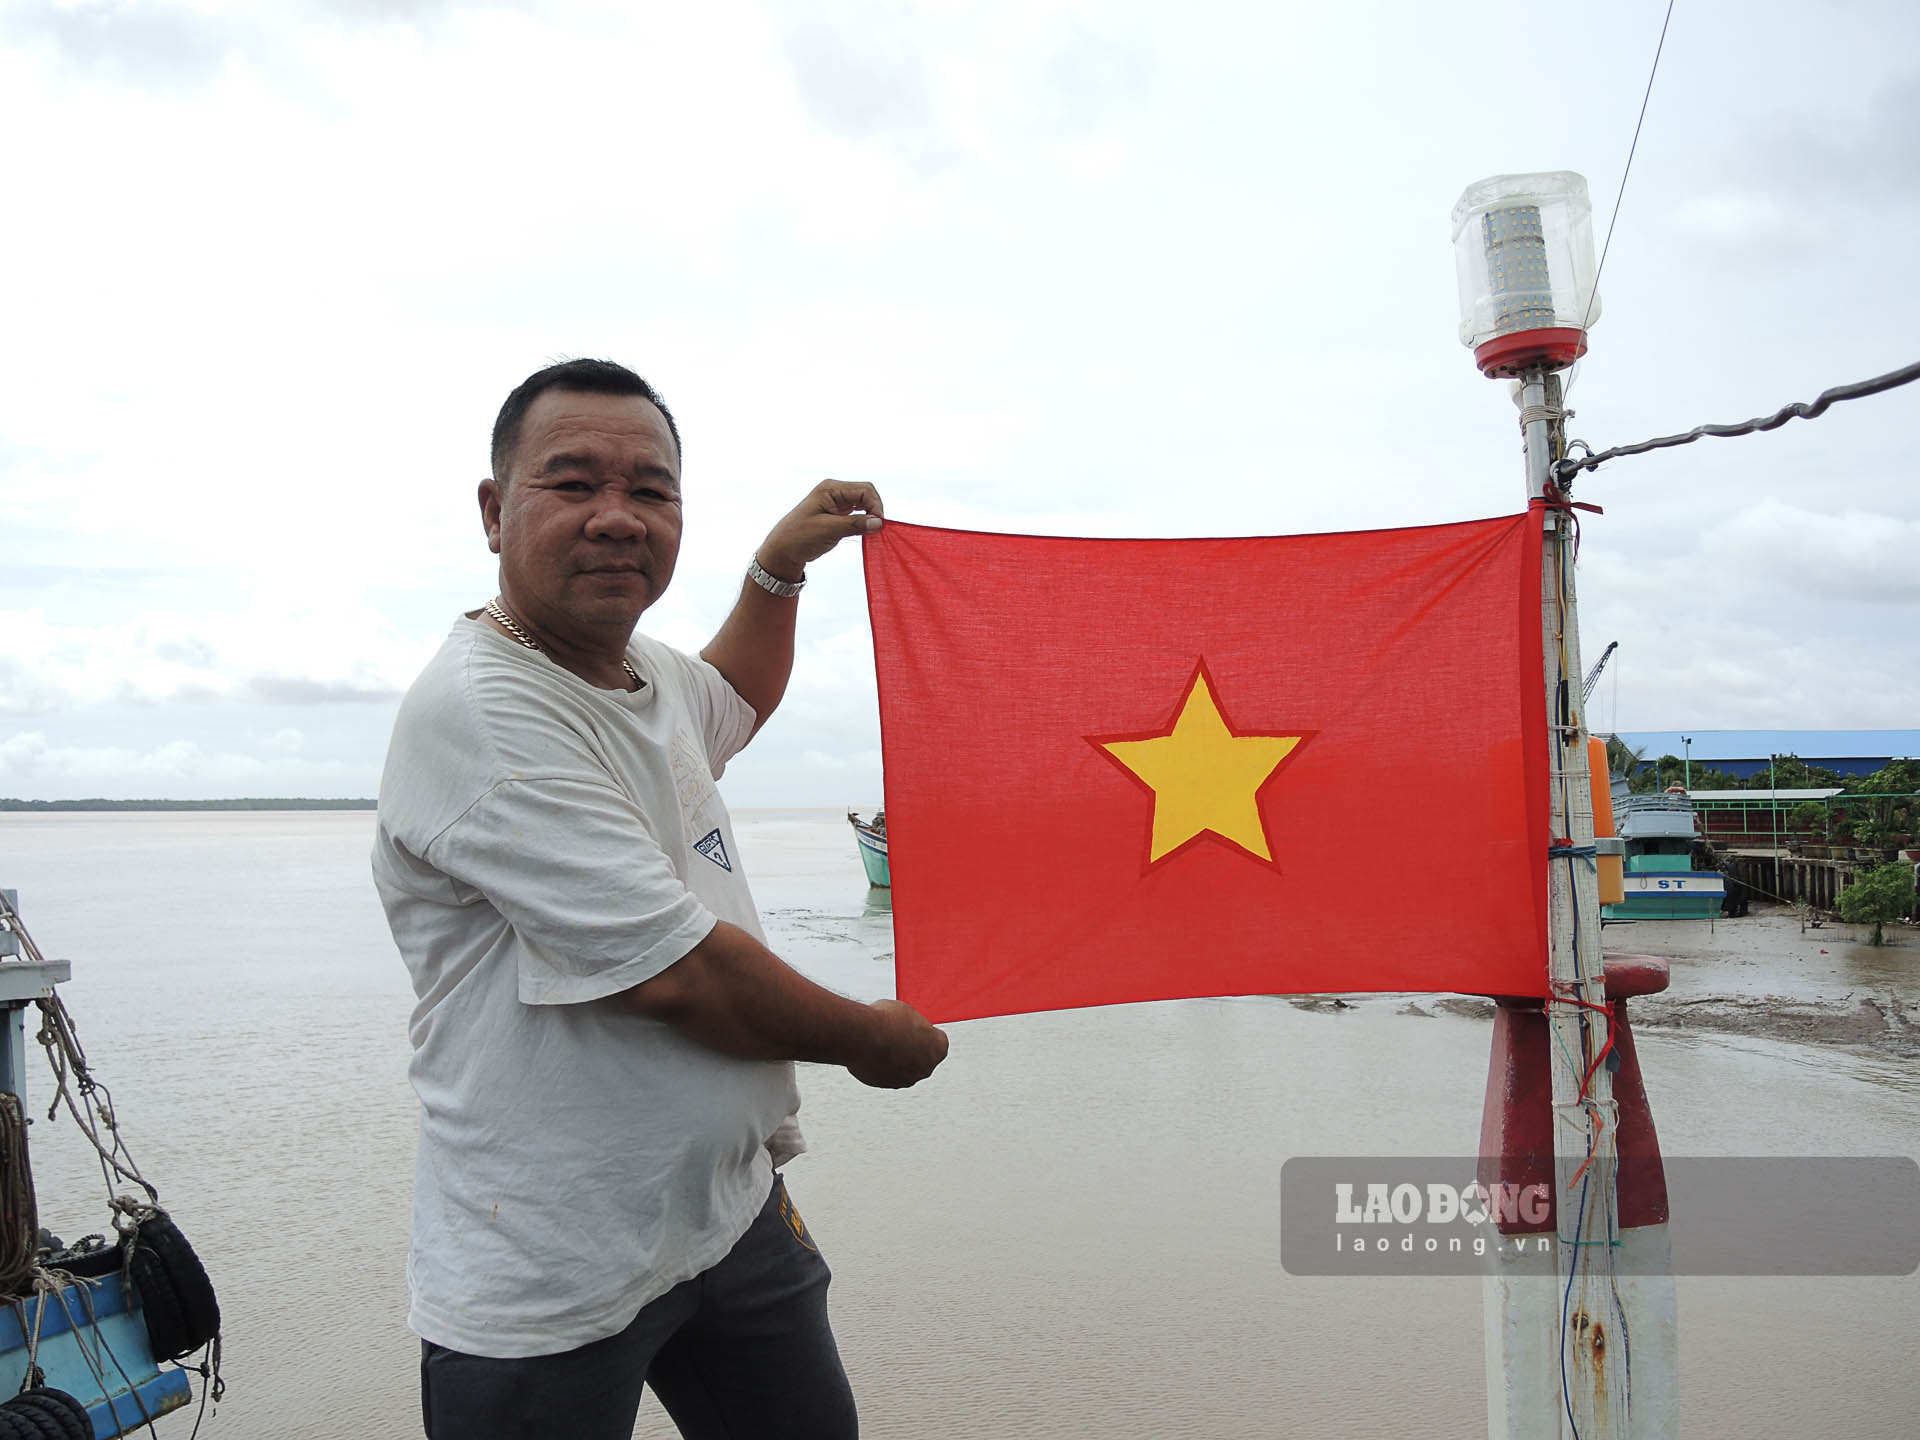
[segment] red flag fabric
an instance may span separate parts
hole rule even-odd
[[[1547,774],[1540,632],[1540,520],[1522,516],[1423,528],[1293,537],[1191,540],[1093,540],[961,532],[889,522],[863,542],[879,684],[898,993],[935,1020],[1187,996],[1387,990],[1539,995],[1546,993]]]

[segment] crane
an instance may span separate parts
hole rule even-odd
[[[1588,671],[1583,682],[1583,702],[1590,697],[1608,661],[1618,645],[1617,641],[1609,643],[1598,660]]]

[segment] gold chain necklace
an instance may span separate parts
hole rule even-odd
[[[514,640],[537,653],[545,653],[541,646],[506,610],[501,602],[501,597],[497,596],[485,604],[484,611],[503,627]],[[636,689],[642,687],[644,683],[632,664],[623,656],[621,664],[626,675],[633,683]]]

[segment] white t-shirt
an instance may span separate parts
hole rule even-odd
[[[716,778],[752,732],[753,712],[710,664],[638,635],[627,654],[646,683],[638,692],[600,690],[471,617],[460,621],[402,702],[382,779],[372,870],[397,944],[414,980],[411,1079],[422,1106],[408,1272],[412,1329],[428,1340],[462,1352],[502,1358],[557,1353],[618,1333],[646,1303],[722,1259],[754,1218],[771,1185],[771,1166],[802,1147],[789,1117],[799,1108],[792,1064],[732,1059],[608,998],[662,971],[704,939],[719,918],[762,935]]]

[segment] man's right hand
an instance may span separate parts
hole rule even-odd
[[[928,1077],[947,1055],[949,1044],[946,1033],[929,1022],[912,1006],[894,999],[880,999],[868,1006],[875,1019],[871,1041],[863,1048],[866,1052],[845,1066],[860,1083],[879,1088],[907,1088]]]
[[[867,1086],[904,1089],[928,1077],[947,1055],[948,1037],[911,1006],[890,998],[864,1004],[821,987],[789,967],[749,933],[723,920],[693,949],[659,973],[616,997],[624,1008],[673,1026],[707,1047],[744,1059],[804,1061],[842,1065]]]

